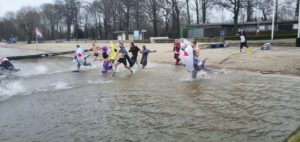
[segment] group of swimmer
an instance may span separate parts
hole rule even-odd
[[[150,51],[152,50],[147,49],[145,45],[141,49],[132,42],[129,51],[127,51],[123,43],[119,42],[119,49],[117,49],[116,45],[112,42],[105,44],[101,47],[96,45],[95,41],[90,49],[93,51],[94,61],[95,63],[99,58],[100,50],[102,54],[103,64],[102,74],[106,74],[109,70],[113,71],[112,76],[116,76],[118,65],[123,64],[126,69],[133,73],[131,68],[135,65],[139,66],[137,59],[139,53],[143,54],[140,63],[143,69],[146,67],[147,63],[148,53],[158,52],[156,50]],[[200,60],[200,50],[197,46],[197,42],[195,40],[191,43],[185,39],[176,39],[174,43],[173,52],[174,52],[175,64],[179,66],[182,57],[180,51],[185,49],[189,44],[193,50],[193,57],[192,61],[193,63],[192,78],[196,80],[197,73],[202,69],[207,71],[204,66],[207,59]],[[87,55],[86,57],[84,49],[77,45],[75,52],[74,61],[77,61],[77,70],[74,71],[78,73],[81,65],[86,66],[92,65],[86,61]],[[129,52],[131,52],[133,56],[129,57]]]
[[[116,45],[112,42],[111,41],[109,45],[105,44],[101,47],[96,45],[94,41],[90,50],[94,51],[93,52],[94,60],[95,63],[99,58],[99,52],[100,50],[102,54],[103,64],[102,74],[104,74],[108,73],[108,71],[112,70],[113,72],[112,76],[115,76],[118,66],[121,64],[132,73],[133,73],[132,69],[131,68],[136,64],[139,66],[137,59],[138,55],[138,53],[142,53],[142,57],[140,63],[141,64],[143,69],[147,66],[147,62],[148,54],[151,53],[156,52],[156,50],[150,51],[152,50],[147,49],[145,45],[142,48],[142,50],[138,47],[132,42],[131,45],[129,52],[133,53],[130,59],[128,52],[125,48],[124,44],[120,42],[119,45],[119,49],[117,49]],[[75,51],[74,60],[75,61],[77,61],[77,70],[73,71],[75,72],[79,72],[80,68],[81,65],[86,66],[91,66],[91,63],[88,63],[86,59],[87,59],[88,55],[85,55],[85,50],[78,45],[77,46]]]

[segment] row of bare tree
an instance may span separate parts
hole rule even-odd
[[[220,15],[223,8],[232,14],[224,14],[233,17],[230,22],[235,23],[235,30],[237,29],[237,25],[241,20],[252,21],[258,21],[256,20],[266,21],[270,20],[272,16],[272,10],[273,0],[95,0],[89,3],[82,0],[55,0],[54,3],[47,3],[37,8],[33,7],[24,7],[16,12],[8,12],[4,17],[0,19],[0,38],[6,39],[13,35],[18,37],[20,41],[27,39],[29,44],[34,36],[35,27],[39,27],[47,40],[64,39],[68,40],[81,38],[90,39],[112,39],[114,36],[113,31],[125,31],[129,33],[133,30],[147,30],[146,37],[153,36],[160,36],[179,37],[183,26],[189,24],[198,24],[215,22],[212,15]],[[296,19],[299,0],[276,0],[276,20],[289,20]]]

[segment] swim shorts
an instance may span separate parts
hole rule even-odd
[[[127,63],[126,58],[120,58],[119,57],[118,62],[123,64],[126,65],[127,65]]]

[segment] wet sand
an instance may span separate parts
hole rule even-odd
[[[251,47],[253,52],[249,55],[245,53],[239,53],[239,47],[231,47],[216,49],[205,49],[205,43],[198,43],[201,50],[201,59],[208,58],[207,62],[207,66],[213,68],[223,68],[239,70],[251,71],[260,72],[264,74],[280,74],[293,75],[300,76],[300,48],[292,47],[274,47],[269,51],[264,51],[260,50],[260,47]],[[153,50],[157,50],[158,52],[149,55],[149,61],[161,63],[174,64],[173,54],[172,50],[173,48],[173,44],[167,43],[151,43],[146,44],[136,43],[137,46],[141,48],[145,44],[149,49]],[[79,44],[86,49],[89,49],[91,46],[91,42],[87,43],[43,43],[39,44],[39,50],[48,52],[49,51],[65,51],[74,50],[75,46]],[[1,43],[0,46],[7,48],[16,48],[36,50],[36,44],[26,44],[18,43],[20,44],[10,45]],[[129,43],[125,43],[125,47],[129,50]],[[104,45],[104,43],[97,43],[98,47]],[[68,57],[72,57],[72,55],[67,55]],[[88,53],[92,55],[92,52]],[[139,55],[138,60],[141,56]]]

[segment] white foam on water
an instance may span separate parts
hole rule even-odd
[[[62,82],[58,82],[54,84],[53,85],[55,90],[58,90],[69,89],[73,87],[68,84],[69,83]]]
[[[49,71],[48,70],[47,66],[41,65],[37,65],[36,67],[35,65],[35,70],[36,74],[45,74]]]
[[[0,85],[0,100],[3,100],[16,95],[22,95],[20,94],[26,95],[26,90],[24,86],[23,86],[21,81],[13,81],[15,82],[10,82],[3,84]]]
[[[93,80],[88,80],[87,83],[90,84],[108,84],[114,82],[112,81],[107,81],[99,80],[91,81]]]

